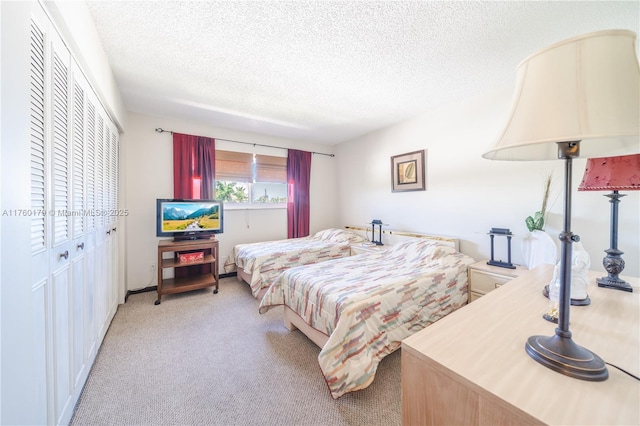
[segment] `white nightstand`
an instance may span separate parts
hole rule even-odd
[[[516,266],[516,269],[512,269],[488,265],[486,260],[482,260],[468,266],[469,284],[469,303],[475,300],[527,271],[527,269],[521,266]]]
[[[355,244],[351,245],[351,256],[365,253],[373,253],[383,251],[390,247],[390,246],[381,245],[377,245],[369,243],[362,244]]]

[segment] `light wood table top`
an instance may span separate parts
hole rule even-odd
[[[541,318],[549,307],[549,300],[542,295],[543,287],[551,281],[554,265],[542,265],[524,274],[403,341],[402,350],[412,351],[429,360],[440,370],[466,386],[481,392],[488,392],[544,423],[563,425],[573,424],[640,425],[640,382],[607,364],[609,378],[601,382],[591,382],[568,377],[547,368],[533,360],[525,351],[525,343],[531,335],[553,336],[556,325]],[[598,355],[606,362],[618,366],[640,377],[640,287],[638,278],[622,277],[632,285],[633,293],[596,287],[595,279],[607,274],[602,272],[590,272],[590,283],[587,290],[591,301],[590,306],[572,306],[570,312],[570,328],[575,342]]]

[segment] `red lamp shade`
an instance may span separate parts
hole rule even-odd
[[[625,156],[594,158],[589,158],[587,162],[584,177],[578,189],[580,191],[591,191],[640,190],[640,154],[634,154]]]

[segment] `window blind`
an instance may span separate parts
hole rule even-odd
[[[252,154],[218,150],[216,150],[215,167],[216,180],[226,181],[249,182],[253,181],[252,168]]]
[[[253,169],[253,154],[219,150],[216,150],[215,170],[216,180],[226,181],[247,182],[282,183],[286,183],[286,158],[264,155],[255,154],[255,175]]]
[[[273,183],[286,183],[286,179],[287,175],[286,171],[287,159],[284,157],[279,157],[263,155],[256,154],[256,167],[255,176],[256,182]]]

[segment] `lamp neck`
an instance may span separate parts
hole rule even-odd
[[[610,211],[610,248],[609,250],[615,253],[618,252],[618,212],[620,199],[627,194],[620,194],[618,190],[614,190],[609,194],[604,195],[609,198],[611,208]]]
[[[559,311],[558,326],[556,330],[556,334],[561,337],[570,337],[569,326],[570,295],[571,285],[572,243],[580,240],[579,236],[575,235],[571,232],[571,208],[572,160],[579,152],[579,142],[570,143],[558,143],[559,148],[558,153],[559,157],[565,159],[564,193],[565,191],[564,204],[564,224],[562,233],[558,236],[561,242],[560,277]]]
[[[558,148],[558,159],[568,159],[575,158],[579,157],[579,145],[580,141],[570,141],[568,142],[557,142]]]
[[[620,195],[619,190],[612,190],[612,192],[608,194],[605,194],[603,195],[609,198],[610,198],[610,202],[612,203],[616,201],[625,196],[627,195],[625,194],[621,194]]]

